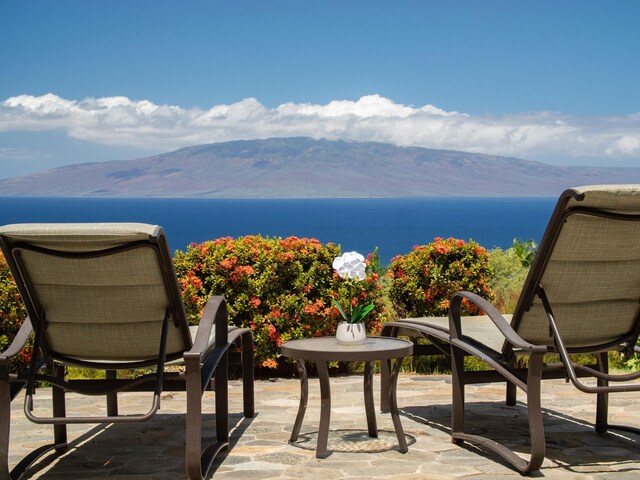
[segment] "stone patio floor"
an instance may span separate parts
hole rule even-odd
[[[320,406],[319,386],[316,378],[310,378],[308,409],[298,442],[290,445],[288,441],[298,406],[300,387],[298,379],[256,380],[256,417],[243,419],[240,382],[232,381],[230,387],[230,404],[232,432],[230,449],[216,460],[209,478],[224,479],[375,479],[392,478],[396,480],[435,479],[514,479],[522,477],[496,457],[471,446],[457,446],[450,442],[449,429],[451,389],[448,376],[401,375],[398,385],[398,402],[409,449],[407,454],[399,453],[390,415],[377,412],[379,435],[377,439],[368,438],[362,391],[362,377],[355,375],[331,378],[332,408],[329,438],[330,457],[317,460],[315,453]],[[46,456],[30,470],[27,478],[72,480],[102,478],[125,480],[172,480],[185,478],[183,460],[185,394],[163,393],[160,413],[149,422],[128,424],[69,426],[70,448],[63,456]],[[547,454],[542,470],[532,476],[551,479],[640,478],[640,436],[621,433],[596,434],[592,427],[595,411],[595,396],[581,393],[563,381],[548,381],[543,385]],[[467,423],[478,431],[495,432],[495,440],[502,440],[524,455],[527,450],[526,412],[521,403],[509,408],[503,402],[504,387],[500,385],[467,386]],[[47,442],[52,436],[52,427],[32,424],[23,415],[21,398],[12,405],[10,463],[14,465],[26,452]],[[610,423],[640,425],[640,393],[624,393],[610,396]],[[105,413],[101,399],[81,397],[70,394],[68,413]],[[142,411],[150,406],[149,393],[121,395],[121,412]],[[42,390],[36,396],[37,405],[50,406],[50,391]],[[379,407],[379,379],[374,378],[375,402]],[[212,392],[208,394],[207,411],[213,413]],[[212,415],[204,422],[213,430]]]

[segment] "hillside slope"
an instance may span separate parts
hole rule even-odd
[[[134,160],[71,165],[27,176],[0,180],[0,196],[36,195],[41,196],[185,196],[208,197],[357,197],[432,196],[556,196],[567,187],[595,183],[640,183],[640,169],[626,169],[552,166],[542,163],[489,155],[413,147],[398,147],[383,143],[318,140],[307,138],[277,138],[264,140],[236,141],[189,147],[158,155]]]

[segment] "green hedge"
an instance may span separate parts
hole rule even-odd
[[[354,289],[333,270],[332,261],[341,254],[340,247],[331,243],[324,245],[315,239],[291,237],[285,239],[256,236],[246,236],[235,239],[229,237],[189,246],[185,252],[177,251],[174,262],[190,322],[197,323],[205,302],[213,295],[225,295],[231,321],[238,326],[251,328],[254,336],[256,364],[261,367],[277,368],[281,343],[288,340],[307,337],[333,335],[342,316],[331,301],[336,298],[343,306],[374,303],[376,306],[367,319],[369,333],[377,333],[389,316],[383,300],[383,295],[377,273],[369,269],[366,279],[356,283]],[[369,255],[370,267],[374,257]]]
[[[503,250],[499,248],[494,248],[490,253],[491,257],[490,264],[494,274],[491,282],[491,286],[496,295],[494,306],[503,313],[513,313],[530,267],[520,258],[513,247]]]

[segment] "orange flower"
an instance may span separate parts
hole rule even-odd
[[[246,265],[244,266],[240,266],[235,269],[234,273],[238,274],[239,275],[251,275],[255,273],[255,269],[251,266],[250,265]]]
[[[262,303],[260,299],[254,296],[254,297],[251,298],[248,303],[252,308],[257,309],[260,305]]]
[[[285,252],[280,255],[282,261],[292,261],[295,257],[293,253],[291,252]]]
[[[278,366],[276,361],[275,360],[270,358],[263,361],[261,364],[262,367],[275,369]]]
[[[278,336],[277,330],[274,325],[270,324],[269,323],[268,328],[269,332],[268,335],[271,340],[275,340],[279,335]]]
[[[447,254],[451,251],[451,247],[448,245],[440,243],[435,243],[433,249],[437,252],[441,254]]]
[[[220,266],[226,269],[232,269],[234,266],[234,262],[230,259],[225,259],[220,262]]]
[[[310,305],[306,305],[303,309],[304,313],[312,315],[318,313],[318,307],[316,304],[312,304]]]
[[[189,283],[191,283],[195,289],[200,289],[202,286],[202,282],[196,275],[191,272],[189,272],[187,276]]]

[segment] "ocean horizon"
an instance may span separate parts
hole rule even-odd
[[[160,225],[165,229],[172,251],[186,249],[189,244],[230,236],[258,235],[285,238],[290,236],[316,238],[323,243],[330,242],[341,245],[342,251],[357,251],[365,255],[377,248],[383,265],[387,265],[393,257],[408,253],[417,245],[427,244],[437,237],[473,240],[488,249],[510,247],[514,238],[539,242],[556,202],[556,198],[480,198],[470,197],[448,198],[343,198],[307,199],[275,198],[218,198],[156,197],[152,198],[78,197],[0,197],[0,224],[54,222],[140,222]]]

